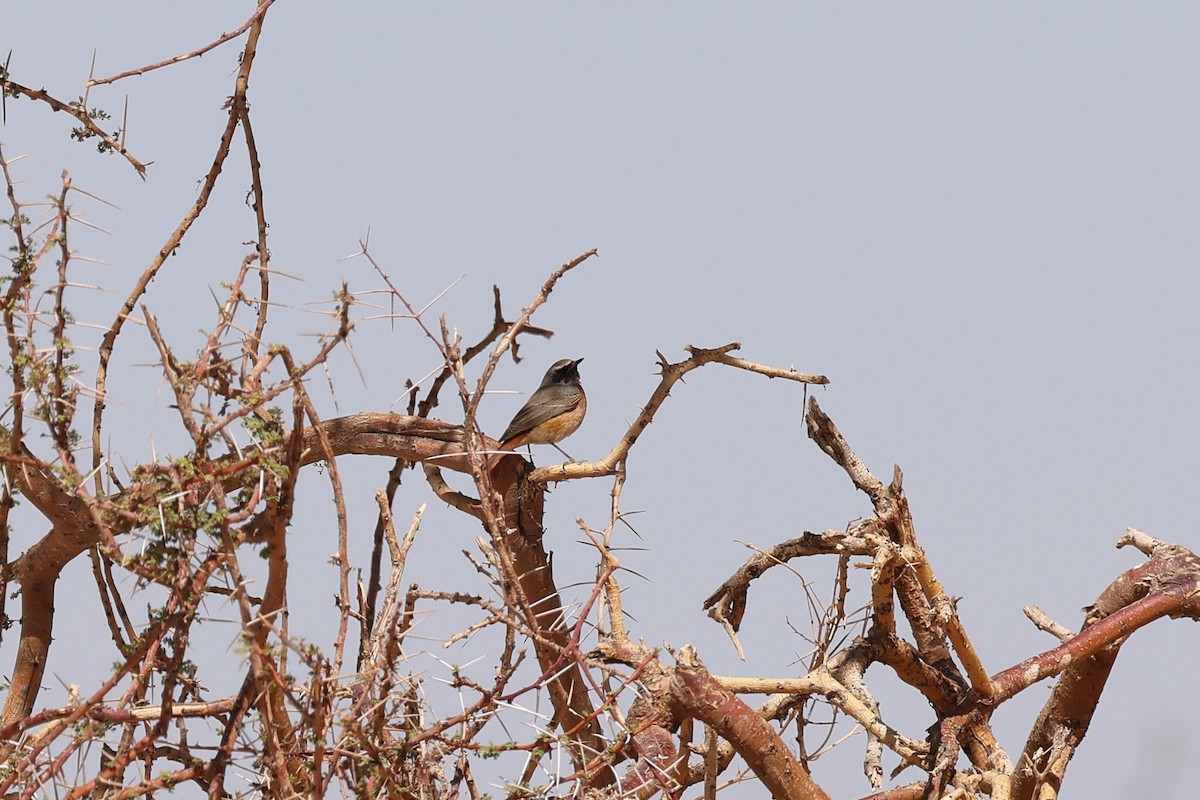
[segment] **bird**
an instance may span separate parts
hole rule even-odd
[[[510,450],[529,444],[552,444],[570,459],[556,444],[577,431],[584,418],[587,405],[586,396],[580,381],[578,366],[584,359],[560,359],[549,368],[538,388],[514,417],[499,440],[501,449]]]

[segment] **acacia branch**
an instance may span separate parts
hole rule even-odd
[[[829,800],[829,796],[814,782],[809,774],[795,759],[773,728],[741,701],[714,680],[689,646],[684,648],[679,655],[672,686],[672,695],[689,713],[712,727],[743,756],[774,798],[778,800]]]
[[[22,95],[32,100],[43,102],[50,106],[53,111],[66,113],[80,123],[89,135],[94,136],[102,141],[105,147],[122,155],[144,180],[147,165],[138,160],[122,143],[111,136],[97,125],[86,108],[81,104],[65,103],[55,98],[43,89],[33,89],[9,80],[6,70],[0,70],[0,93]]]
[[[162,61],[99,79],[90,79],[87,84],[89,88],[100,85],[109,84],[136,75],[142,75],[148,72],[183,62],[190,59],[202,56],[229,41],[236,38],[247,31],[251,26],[260,21],[263,16],[274,0],[260,0],[259,4],[255,11],[246,22],[234,31],[223,34],[215,40],[200,48]]]
[[[536,310],[546,302],[560,279],[568,272],[599,253],[594,247],[565,263],[551,273],[532,302],[525,308],[506,333],[499,339],[478,380],[476,388],[465,408],[467,424],[472,425],[478,406],[490,381],[499,360],[508,349],[514,346],[517,336],[525,329]]]
[[[612,475],[627,456],[669,395],[671,388],[689,372],[710,363],[716,362],[775,378],[781,378],[808,384],[824,385],[830,381],[825,376],[808,374],[761,365],[728,356],[729,352],[740,349],[740,343],[735,342],[717,348],[705,349],[689,346],[685,348],[691,357],[679,363],[670,364],[662,353],[658,353],[661,379],[648,401],[622,438],[608,455],[598,461],[568,463],[543,467],[534,471],[529,480],[541,484],[576,479]]]
[[[1100,596],[1090,610],[1081,632],[1060,646],[1007,669],[993,678],[1002,696],[1010,696],[1035,681],[1061,672],[1061,677],[1041,711],[1027,741],[1013,779],[1013,800],[1033,798],[1039,784],[1046,780],[1060,783],[1070,760],[1088,730],[1121,646],[1136,629],[1164,616],[1200,619],[1200,558],[1181,546],[1158,543],[1150,549],[1157,555],[1119,577]],[[1127,544],[1135,535],[1132,530],[1120,543]]]
[[[831,664],[819,668],[799,678],[756,678],[712,676],[713,680],[725,689],[738,694],[767,694],[776,695],[758,712],[761,717],[774,718],[780,716],[784,706],[793,706],[802,697],[819,694],[856,721],[871,735],[886,743],[908,763],[917,763],[928,754],[928,745],[900,734],[882,720],[877,705],[854,692],[833,674],[834,669],[843,670],[858,659],[842,650]]]
[[[93,409],[92,434],[93,469],[98,468],[103,457],[102,438],[102,423],[106,402],[108,367],[117,339],[125,323],[166,261],[178,248],[187,233],[206,207],[230,150],[234,134],[245,110],[249,76],[255,60],[257,43],[260,36],[265,13],[253,21],[241,59],[233,93],[228,103],[228,117],[212,163],[195,201],[139,278],[103,337],[99,350],[99,361],[95,384],[96,398]],[[100,479],[97,475],[96,492],[100,492]]]
[[[19,492],[51,522],[51,530],[8,567],[7,574],[21,585],[21,616],[20,639],[9,683],[3,717],[0,724],[9,725],[27,716],[33,708],[47,663],[54,625],[56,588],[63,567],[101,539],[104,533],[87,502],[80,496],[64,488],[48,466],[26,464],[8,472]],[[21,455],[32,461],[34,456],[20,443]]]
[[[798,539],[791,539],[754,554],[731,576],[724,581],[702,604],[713,619],[730,625],[735,632],[739,630],[747,608],[749,588],[754,581],[772,568],[786,563],[791,559],[819,555],[870,555],[878,549],[881,536],[874,520],[867,520],[855,526],[850,532],[828,531],[821,534],[805,533]]]

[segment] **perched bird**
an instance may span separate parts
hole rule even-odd
[[[553,364],[546,373],[539,387],[515,416],[500,439],[501,449],[512,450],[526,444],[551,444],[555,446],[578,429],[586,413],[586,397],[580,382],[578,365],[582,359],[562,359]]]

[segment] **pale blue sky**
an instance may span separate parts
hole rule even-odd
[[[603,4],[336,4],[286,0],[271,9],[249,91],[266,184],[274,267],[304,279],[277,282],[276,341],[327,328],[304,304],[328,298],[344,278],[359,291],[379,284],[363,260],[344,260],[370,228],[373,253],[418,306],[464,275],[438,308],[472,340],[490,323],[491,285],[499,282],[512,313],[531,298],[551,268],[594,246],[601,256],[568,276],[535,321],[558,332],[552,343],[527,342],[521,367],[503,366],[494,387],[528,391],[554,359],[580,356],[590,415],[567,449],[582,459],[606,453],[653,389],[654,352],[742,341],[744,358],[829,375],[817,397],[878,476],[902,465],[921,540],[993,673],[1055,643],[1024,620],[1021,605],[1035,603],[1066,625],[1139,555],[1112,548],[1127,524],[1194,548],[1197,363],[1200,230],[1200,9],[1192,4]],[[695,643],[714,672],[791,675],[806,647],[784,624],[808,624],[796,578],[773,576],[751,593],[742,666],[699,603],[748,554],[739,541],[765,547],[804,531],[842,527],[870,506],[803,434],[800,388],[711,366],[678,388],[631,458],[625,508],[644,510],[625,562],[649,580],[627,579],[626,604],[646,642]],[[68,118],[11,98],[0,139],[32,196],[53,192],[61,169],[122,208],[81,208],[112,235],[81,237],[80,250],[109,264],[81,269],[80,279],[120,290],[75,298],[79,319],[103,324],[188,206],[213,155],[235,69],[236,44],[186,64],[93,91],[90,102],[118,114],[129,97],[129,148],[152,164],[145,184],[119,159],[67,141]],[[1131,796],[1190,800],[1200,759],[1191,731],[1195,625],[1162,621],[1135,635],[1118,660],[1104,704],[1068,775],[1063,800]],[[242,23],[250,3],[5,4],[0,54],[12,49],[11,77],[69,99],[80,94],[94,50],[100,76],[187,51]],[[147,298],[185,354],[213,316],[208,290],[231,276],[254,232],[243,156],[234,154],[211,207]],[[332,362],[340,413],[388,409],[408,377],[424,376],[438,356],[410,325],[361,322],[354,345],[368,385],[344,355]],[[109,434],[126,465],[181,444],[156,373],[146,336],[133,330],[117,353]],[[604,523],[610,483],[597,481],[558,487],[548,500],[559,585],[591,581],[593,561],[572,520]],[[293,598],[293,626],[331,614],[333,513],[320,504],[294,533],[293,564],[308,557],[314,596]],[[458,515],[436,513],[418,546],[422,584],[452,586],[478,528]],[[835,797],[863,796],[860,737],[818,765],[817,778]],[[1002,742],[1014,757],[1047,690],[1037,686],[995,716]],[[355,533],[366,543],[374,520],[368,498],[389,464],[352,458]],[[931,721],[923,702],[892,689],[882,693],[884,716],[915,737]],[[499,432],[523,398],[497,395],[480,412],[487,430]],[[431,495],[414,477],[397,502],[400,519]],[[60,632],[56,657],[106,646]],[[793,564],[825,592],[826,564]],[[322,409],[338,414],[318,381]]]

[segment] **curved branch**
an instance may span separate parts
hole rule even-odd
[[[542,467],[532,473],[529,480],[541,484],[583,478],[608,476],[614,474],[617,468],[627,457],[630,450],[653,420],[654,416],[670,394],[670,389],[690,371],[714,362],[764,375],[770,378],[780,378],[808,384],[823,385],[830,383],[826,376],[804,373],[759,364],[728,356],[729,352],[740,349],[740,343],[734,342],[716,348],[706,349],[689,346],[685,348],[691,357],[679,363],[670,364],[662,353],[658,352],[661,380],[648,401],[622,438],[608,455],[598,461],[569,463]]]
[[[703,607],[715,621],[729,624],[735,632],[739,630],[747,607],[749,589],[752,582],[773,567],[783,564],[794,558],[828,554],[872,555],[879,549],[881,533],[875,520],[870,518],[855,525],[849,532],[827,531],[821,534],[806,532],[799,538],[788,540],[751,556],[733,575],[728,578],[703,602]]]
[[[422,466],[428,484],[438,497],[449,505],[482,521],[486,520],[485,515],[478,500],[455,490],[446,482],[439,468],[433,464],[426,462]]]
[[[159,62],[134,69],[103,78],[89,80],[87,84],[88,88],[100,85],[110,84],[125,78],[138,75],[186,61],[203,55],[246,32],[252,25],[260,19],[274,0],[261,0],[256,10],[246,22],[236,30],[223,34],[215,40],[195,50]]]
[[[10,565],[6,574],[20,583],[22,609],[19,645],[0,724],[8,725],[29,715],[36,700],[47,663],[55,616],[55,596],[58,579],[64,566],[101,539],[104,533],[87,502],[80,496],[66,489],[48,467],[24,465],[9,472],[18,489],[51,523],[51,530]],[[32,460],[32,454],[21,444],[22,454]]]

